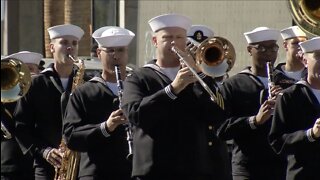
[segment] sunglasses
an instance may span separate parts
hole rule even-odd
[[[258,45],[260,44],[256,45],[249,45],[252,47],[256,49],[257,49],[258,52],[266,52],[267,50],[271,50],[273,52],[277,52],[279,50],[279,46],[275,44],[276,45],[268,46]]]

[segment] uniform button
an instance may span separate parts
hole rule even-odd
[[[213,144],[210,140],[208,143],[209,146],[212,146]]]
[[[213,128],[213,126],[209,125],[208,128],[210,130],[214,129]]]

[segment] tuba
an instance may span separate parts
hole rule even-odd
[[[30,87],[31,83],[31,75],[28,67],[21,61],[17,59],[11,58],[4,58],[6,59],[1,59],[1,103],[7,103],[14,102],[18,100],[24,96],[28,91]],[[13,138],[10,132],[1,120],[1,129],[4,134],[4,138],[9,139]]]
[[[199,66],[202,72],[207,75],[213,77],[218,77],[223,75],[231,70],[235,63],[236,55],[234,47],[229,40],[225,39],[226,38],[216,36],[217,37],[208,38],[201,43],[199,43],[191,38],[188,38],[186,51],[187,50],[191,56],[192,55],[196,62]]]
[[[62,154],[62,158],[61,167],[59,168],[55,168],[55,175],[54,180],[75,180],[77,177],[78,170],[80,161],[80,153],[76,151],[74,151],[68,148],[64,139],[63,137],[59,146],[59,150]],[[80,59],[76,60],[70,55],[69,54],[69,58],[73,60],[74,62],[79,68],[76,75],[74,76],[73,81],[71,92],[72,92],[80,85],[84,83],[83,77],[85,72],[85,69],[84,60]]]
[[[320,36],[320,1],[318,0],[287,0],[289,9],[294,21],[300,28],[309,33],[313,36]]]

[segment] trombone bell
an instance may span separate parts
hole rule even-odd
[[[187,46],[187,50],[193,57],[196,61],[200,68],[203,73],[209,76],[216,77],[222,76],[231,70],[235,62],[236,56],[235,50],[233,46],[230,41],[222,37],[215,36],[215,37],[208,38],[201,43],[197,42],[191,38],[188,38]]]
[[[29,89],[31,84],[31,75],[28,66],[21,61],[17,59],[9,58],[5,59],[1,59],[1,102],[4,103],[14,102],[16,101],[25,95]]]

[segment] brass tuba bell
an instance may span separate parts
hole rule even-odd
[[[318,0],[288,0],[288,6],[293,19],[298,26],[303,30],[309,33],[313,36],[320,36],[320,1]]]
[[[21,61],[17,59],[11,58],[4,58],[6,59],[1,59],[1,102],[4,103],[14,102],[18,100],[25,95],[28,91],[30,87],[31,83],[31,75],[28,66]]]
[[[229,40],[222,37],[215,36],[207,39],[200,43],[199,43],[191,38],[188,38],[187,46],[187,50],[193,57],[196,61],[200,68],[203,73],[209,76],[214,77],[218,77],[223,75],[231,70],[235,63],[236,55],[234,47]]]

